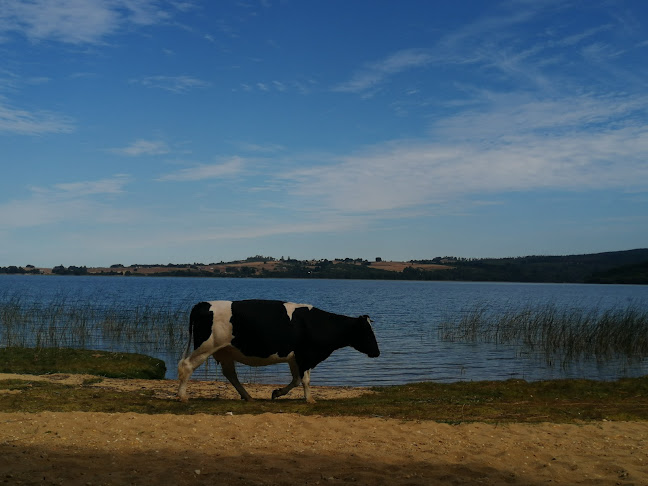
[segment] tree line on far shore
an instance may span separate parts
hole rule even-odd
[[[260,255],[233,262],[206,265],[202,264],[134,265],[129,267],[119,264],[112,265],[108,271],[92,272],[85,266],[55,266],[50,273],[57,275],[111,275],[144,276],[221,277],[260,278],[304,278],[404,280],[477,281],[488,281],[629,284],[648,284],[648,248],[625,251],[563,256],[531,256],[511,258],[470,259],[451,257],[439,257],[429,260],[413,260],[401,272],[372,267],[368,260],[346,258],[334,260],[304,261],[288,258],[277,259]],[[37,274],[41,271],[32,265],[0,267],[0,274]],[[276,262],[272,269],[241,265],[255,262]],[[416,265],[430,263],[442,264],[447,267],[443,269],[424,269]],[[154,273],[140,273],[138,268],[158,268]],[[224,266],[224,270],[207,268],[216,265]]]

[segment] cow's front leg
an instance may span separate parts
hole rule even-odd
[[[304,391],[305,399],[307,403],[317,403],[314,399],[311,394],[310,385],[310,370],[308,370],[304,372],[302,379],[302,383]]]
[[[239,393],[242,399],[249,401],[253,400],[252,398],[242,385],[238,379],[235,367],[235,364],[233,360],[221,360],[221,366],[223,374]]]
[[[295,387],[300,384],[301,380],[300,376],[299,367],[294,359],[289,361],[290,370],[293,377],[292,381],[286,386],[282,388],[276,389],[272,392],[272,400],[285,395],[291,391]]]

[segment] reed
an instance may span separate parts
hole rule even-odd
[[[634,306],[618,309],[559,309],[554,305],[550,304],[538,307],[527,307],[520,310],[512,310],[495,313],[483,305],[467,311],[460,319],[446,319],[438,326],[438,335],[441,340],[465,342],[489,342],[497,344],[518,345],[526,351],[543,355],[548,363],[559,362],[563,365],[584,359],[595,359],[601,361],[622,357],[631,360],[642,359],[648,357],[648,311]]]
[[[0,295],[0,347],[68,348],[114,350],[133,352],[165,352],[169,350],[181,350],[186,343],[186,330],[188,319],[188,309],[150,305],[107,302],[79,302],[63,294],[47,302],[38,302],[15,295]]]

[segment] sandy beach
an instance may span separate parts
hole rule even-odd
[[[427,421],[406,421],[378,418],[304,416],[292,414],[234,415],[163,415],[47,412],[35,413],[0,413],[0,484],[81,485],[212,485],[365,484],[369,485],[498,484],[529,485],[553,484],[622,485],[648,485],[648,422],[599,422],[576,424],[493,424],[473,423],[452,425]],[[146,381],[109,381],[102,386],[145,386]],[[173,382],[158,382],[160,394],[171,393]],[[192,383],[190,393],[200,393],[201,385]],[[315,388],[316,397],[328,396],[326,390]],[[255,389],[252,393],[267,391]]]

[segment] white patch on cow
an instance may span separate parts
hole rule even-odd
[[[287,314],[290,320],[292,320],[292,318],[294,311],[298,308],[307,307],[309,310],[313,308],[313,306],[309,304],[301,304],[288,302],[283,304],[286,309]]]
[[[220,347],[231,342],[233,338],[233,327],[231,322],[232,312],[232,301],[210,301],[210,309],[213,313],[212,333],[210,337],[215,348]]]

